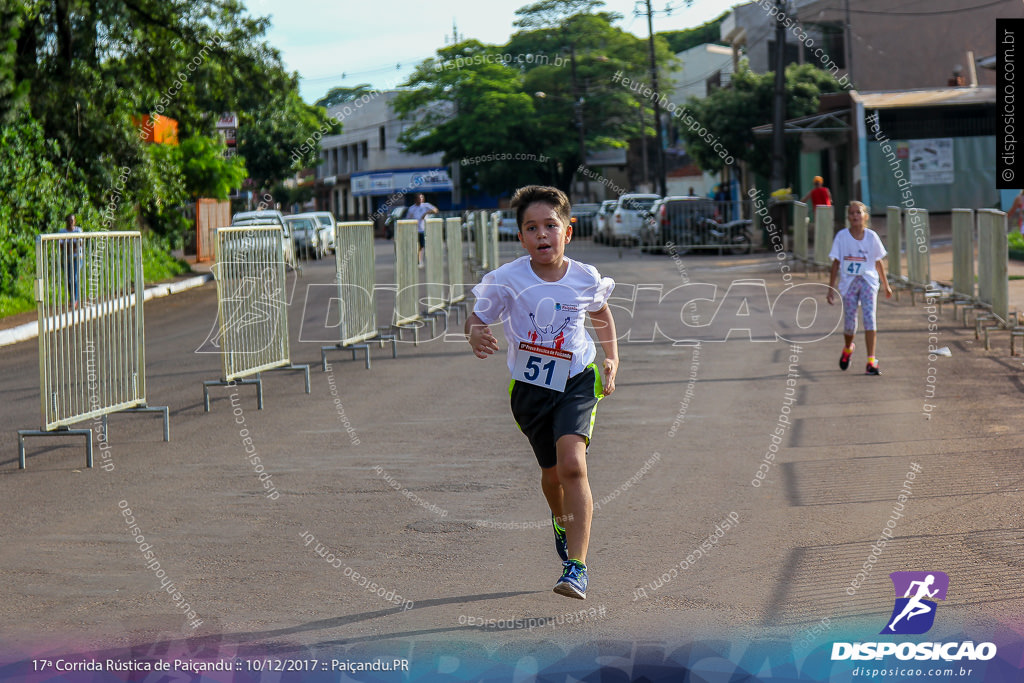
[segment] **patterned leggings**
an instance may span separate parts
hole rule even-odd
[[[842,297],[844,309],[844,334],[853,336],[857,331],[857,313],[858,303],[861,307],[865,330],[876,330],[875,309],[878,289],[867,282],[865,278],[857,276],[850,284],[846,292]]]

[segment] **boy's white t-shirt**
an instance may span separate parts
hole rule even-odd
[[[850,285],[859,274],[876,291],[880,284],[879,277],[876,267],[876,262],[886,257],[887,253],[878,235],[871,228],[865,228],[865,234],[861,240],[855,240],[847,227],[835,235],[829,258],[840,262],[839,272],[840,276],[838,286],[840,294],[845,295]]]
[[[529,255],[525,255],[486,274],[472,290],[476,300],[474,312],[484,323],[490,325],[500,320],[504,324],[508,348],[507,360],[509,371],[513,371],[520,341],[571,352],[573,356],[568,376],[575,376],[594,360],[596,353],[593,341],[584,326],[586,313],[600,311],[606,304],[615,283],[611,278],[602,277],[593,266],[569,259],[566,274],[557,282],[543,281],[531,268]]]

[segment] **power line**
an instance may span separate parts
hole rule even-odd
[[[979,5],[954,9],[912,12],[904,12],[884,10],[867,10],[850,8],[848,12],[858,14],[865,14],[891,16],[929,16],[955,14],[973,11],[1010,3],[1016,4],[1017,0],[994,0],[994,1]]]

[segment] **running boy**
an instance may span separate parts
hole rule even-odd
[[[877,336],[875,314],[877,295],[880,284],[884,284],[887,299],[892,296],[892,290],[887,280],[884,262],[887,253],[878,235],[869,227],[870,217],[866,205],[858,201],[851,201],[848,210],[849,228],[842,230],[835,235],[830,254],[832,261],[829,291],[826,298],[829,305],[833,304],[837,275],[839,276],[838,287],[844,307],[844,332],[845,346],[838,363],[841,370],[846,370],[855,347],[853,340],[857,329],[857,308],[860,303],[864,323],[867,358],[866,375],[880,375],[878,360],[875,354]]]
[[[615,283],[609,278],[602,278],[594,267],[565,257],[564,251],[572,236],[569,198],[555,187],[530,185],[517,190],[510,205],[516,212],[519,239],[528,254],[485,275],[473,290],[476,300],[474,311],[467,319],[465,330],[474,354],[482,360],[500,349],[489,325],[502,321],[509,346],[506,360],[513,379],[510,389],[511,410],[520,429],[528,438],[541,468],[541,488],[552,513],[556,549],[564,567],[553,591],[569,597],[585,599],[588,581],[586,562],[593,505],[587,474],[586,457],[598,401],[614,391],[618,357],[614,321],[607,302]],[[600,372],[594,362],[597,352],[584,324],[588,312],[605,356]]]

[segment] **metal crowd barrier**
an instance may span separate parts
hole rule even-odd
[[[478,211],[477,220],[477,229],[478,233],[477,252],[480,269],[484,272],[491,271],[493,267],[490,262],[491,252],[490,245],[491,237],[490,225],[491,221],[490,214],[486,211]]]
[[[914,213],[908,212],[904,220],[907,261],[907,281],[911,288],[912,304],[914,301],[916,292],[925,292],[929,289],[931,281],[930,268],[930,227],[928,211],[924,209],[919,209]]]
[[[979,301],[989,307],[999,324],[1005,326],[1009,318],[1008,277],[1008,250],[1007,217],[1005,213],[992,209],[980,209],[978,213],[979,240],[978,265]]]
[[[901,211],[900,207],[888,206],[886,214],[886,248],[888,255],[888,274],[890,279],[898,283],[903,283],[901,238],[902,234]]]
[[[447,305],[445,279],[444,228],[445,221],[439,218],[428,218],[425,222],[425,257],[426,299],[425,315],[431,318],[432,327],[438,317],[443,317],[447,327]]]
[[[353,361],[357,356],[357,350],[364,350],[366,355],[365,362],[366,369],[372,368],[368,341],[376,339],[382,348],[385,341],[390,341],[392,345],[392,357],[398,357],[395,335],[383,334],[377,329],[376,306],[374,232],[373,222],[341,222],[335,226],[335,259],[340,338],[338,343],[321,347],[322,370],[327,371],[327,351],[340,349],[351,351]]]
[[[500,210],[490,214],[490,219],[485,226],[488,231],[488,236],[486,242],[488,250],[488,270],[493,270],[499,267],[500,263],[499,252],[500,243],[499,234],[499,229],[502,218]]]
[[[804,202],[793,201],[793,252],[795,259],[806,265],[808,258],[808,207]]]
[[[814,266],[828,268],[831,262],[829,258],[835,231],[834,226],[834,206],[815,206],[814,239]]]
[[[292,365],[290,358],[287,313],[285,263],[286,254],[282,228],[278,226],[238,226],[217,229],[216,260],[213,271],[217,283],[219,352],[222,363],[222,378],[203,382],[204,410],[210,412],[209,386],[256,385],[258,410],[263,408],[262,372],[272,370],[304,370],[306,394],[310,393],[309,365]]]
[[[399,332],[404,329],[413,330],[414,344],[418,344],[418,332],[422,318],[418,305],[418,287],[419,283],[417,259],[418,249],[418,222],[414,220],[398,220],[396,224],[394,239],[395,247],[395,266],[396,294],[392,325]]]
[[[462,310],[464,314],[468,316],[468,305],[466,301],[465,281],[464,277],[462,227],[460,218],[447,218],[446,223],[446,243],[447,247],[449,284],[447,291],[447,303],[455,311]]]
[[[974,211],[969,209],[952,209],[953,266],[953,296],[965,302],[974,300],[975,292],[974,243]]]
[[[164,419],[164,441],[169,441],[169,408],[147,406],[143,307],[144,291],[140,232],[55,233],[37,236],[35,295],[37,303],[39,360],[42,425],[39,430],[18,430],[19,469],[26,468],[25,441],[26,436],[72,435],[86,437],[86,467],[93,467],[92,428],[73,429],[69,426],[91,419],[102,423],[100,443],[104,453],[109,452],[107,415],[117,412],[161,412]]]

